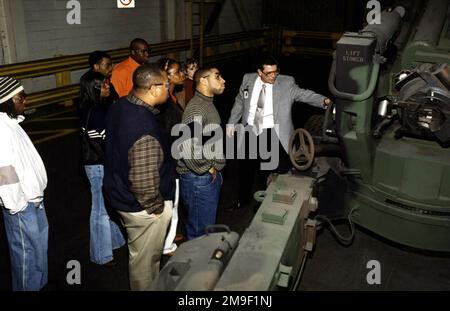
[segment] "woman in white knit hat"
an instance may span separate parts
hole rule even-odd
[[[47,174],[42,160],[30,139],[19,124],[24,120],[23,114],[26,103],[26,95],[20,82],[10,77],[0,77],[0,197],[0,204],[3,214],[10,253],[12,276],[12,290],[33,291],[39,290],[47,284],[48,274],[47,252],[48,244],[48,224],[43,202],[44,191],[47,185]]]

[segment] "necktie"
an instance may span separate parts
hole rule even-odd
[[[257,104],[254,121],[253,123],[255,132],[256,135],[260,135],[262,133],[263,129],[263,118],[265,99],[265,89],[266,85],[262,84],[261,92],[260,92]]]

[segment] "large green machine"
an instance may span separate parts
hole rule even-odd
[[[304,129],[297,129],[290,141],[291,159],[298,171],[275,177],[265,192],[254,197],[262,202],[250,225],[239,240],[236,233],[228,231],[211,233],[183,244],[163,269],[153,288],[157,290],[256,290],[297,289],[307,255],[314,249],[317,230],[334,219],[347,219],[379,235],[403,245],[426,250],[450,252],[450,65],[450,8],[447,0],[427,1],[404,1],[403,5],[381,12],[381,24],[369,25],[358,33],[345,33],[337,43],[329,79],[329,87],[335,98],[335,104],[327,110],[321,131],[315,139]],[[339,234],[340,241],[347,244],[352,243],[352,236],[346,238]],[[320,190],[328,182],[328,189]],[[306,174],[299,172],[311,168]]]
[[[408,7],[398,7],[382,12],[380,24],[369,25],[357,33],[345,33],[338,42],[329,79],[329,87],[336,99],[334,121],[330,121],[332,114],[328,112],[323,142],[331,142],[340,146],[342,165],[335,170],[345,177],[348,188],[345,198],[346,211],[352,211],[352,219],[358,224],[390,240],[419,249],[450,252],[450,18],[450,8],[447,0],[440,0],[426,3],[408,1]]]

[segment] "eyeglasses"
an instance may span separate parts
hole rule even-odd
[[[166,82],[164,83],[154,84],[152,85],[159,86],[163,86],[163,84],[166,88],[167,89],[171,88],[170,87],[170,82]]]
[[[135,52],[136,50],[136,52],[144,54],[145,53],[150,54],[150,49],[148,48],[146,49],[134,49]]]
[[[213,74],[215,79],[218,80],[222,79],[221,78],[223,79],[223,76],[218,72],[214,73],[211,73]],[[200,78],[206,78],[210,76],[211,74],[209,74],[207,75]]]
[[[275,76],[279,75],[280,71],[280,69],[277,69],[277,70],[269,72],[265,73],[267,72],[261,71],[265,76],[271,76],[275,77]]]

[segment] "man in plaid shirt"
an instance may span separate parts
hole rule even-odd
[[[146,64],[137,68],[133,75],[133,89],[128,96],[120,98],[118,102],[113,105],[108,112],[106,130],[106,153],[104,185],[107,202],[118,211],[128,235],[129,259],[129,277],[131,290],[148,290],[152,282],[158,274],[164,239],[171,217],[175,186],[175,169],[171,157],[168,137],[164,136],[159,127],[155,117],[158,112],[156,106],[165,102],[168,97],[168,81],[166,73],[162,72],[155,64]]]

